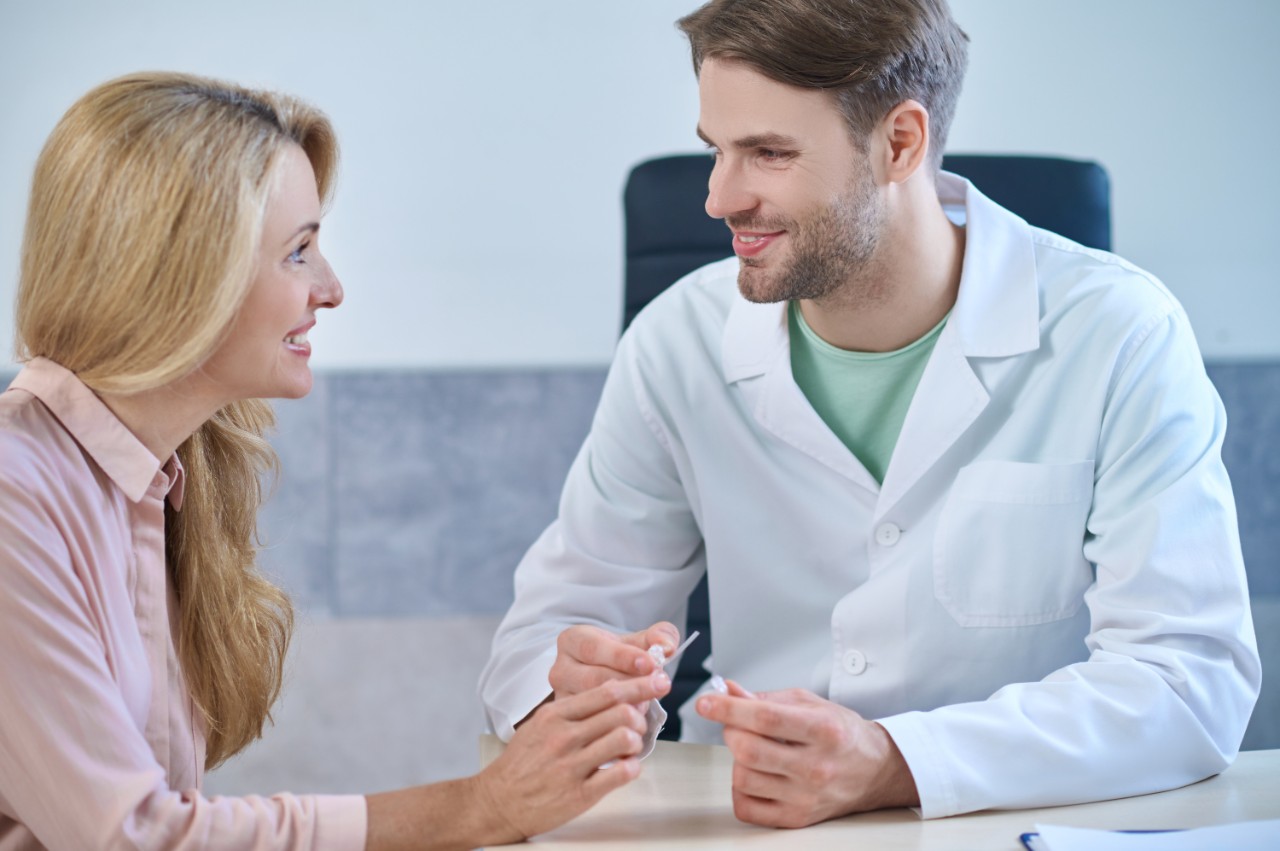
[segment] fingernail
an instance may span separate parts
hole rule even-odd
[[[702,698],[697,703],[696,708],[700,715],[706,715],[712,710],[712,702],[706,698]]]
[[[670,677],[662,670],[660,670],[654,674],[652,678],[653,685],[657,688],[664,688],[670,684]]]
[[[652,661],[646,656],[638,658],[635,663],[635,668],[637,672],[642,674],[647,672],[648,664]]]

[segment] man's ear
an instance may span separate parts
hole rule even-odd
[[[882,161],[886,170],[885,176],[889,182],[903,183],[915,173],[926,160],[931,143],[929,128],[928,113],[925,107],[917,101],[909,99],[901,103],[888,113],[881,123],[879,133],[886,144],[885,155]]]

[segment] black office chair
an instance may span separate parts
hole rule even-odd
[[[662,157],[642,162],[631,170],[624,192],[625,244],[624,330],[647,303],[685,274],[705,264],[731,255],[730,235],[723,222],[706,216],[704,205],[713,158],[705,153]],[[946,155],[942,168],[968,178],[988,197],[1036,225],[1091,247],[1111,250],[1110,190],[1107,172],[1097,163],[1046,157],[1006,155]],[[707,679],[702,664],[711,649],[711,628],[705,575],[690,596],[686,629],[702,633],[680,660],[670,693],[662,702],[670,717],[659,738],[678,739],[681,725],[676,711]]]

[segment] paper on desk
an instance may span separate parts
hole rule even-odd
[[[1227,851],[1272,851],[1280,846],[1280,819],[1246,822],[1169,832],[1130,833],[1049,825],[1035,825],[1040,836],[1037,846],[1053,851],[1201,851],[1205,849],[1223,849]]]

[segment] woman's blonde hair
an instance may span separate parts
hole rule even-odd
[[[292,97],[175,73],[140,73],[106,82],[75,102],[54,130],[37,160],[23,245],[17,309],[18,358],[46,357],[68,368],[94,391],[125,394],[158,388],[197,369],[221,342],[251,284],[273,172],[288,146],[299,145],[311,161],[321,199],[327,203],[336,173],[338,152],[333,128],[322,112]],[[263,433],[275,423],[270,406],[261,400],[245,400],[225,406],[177,449],[187,478],[181,512],[166,508],[166,555],[179,602],[178,652],[189,689],[207,724],[206,766],[214,767],[259,737],[278,693],[294,616],[287,596],[259,573],[255,565],[257,513],[263,499],[262,479],[278,462]]]

